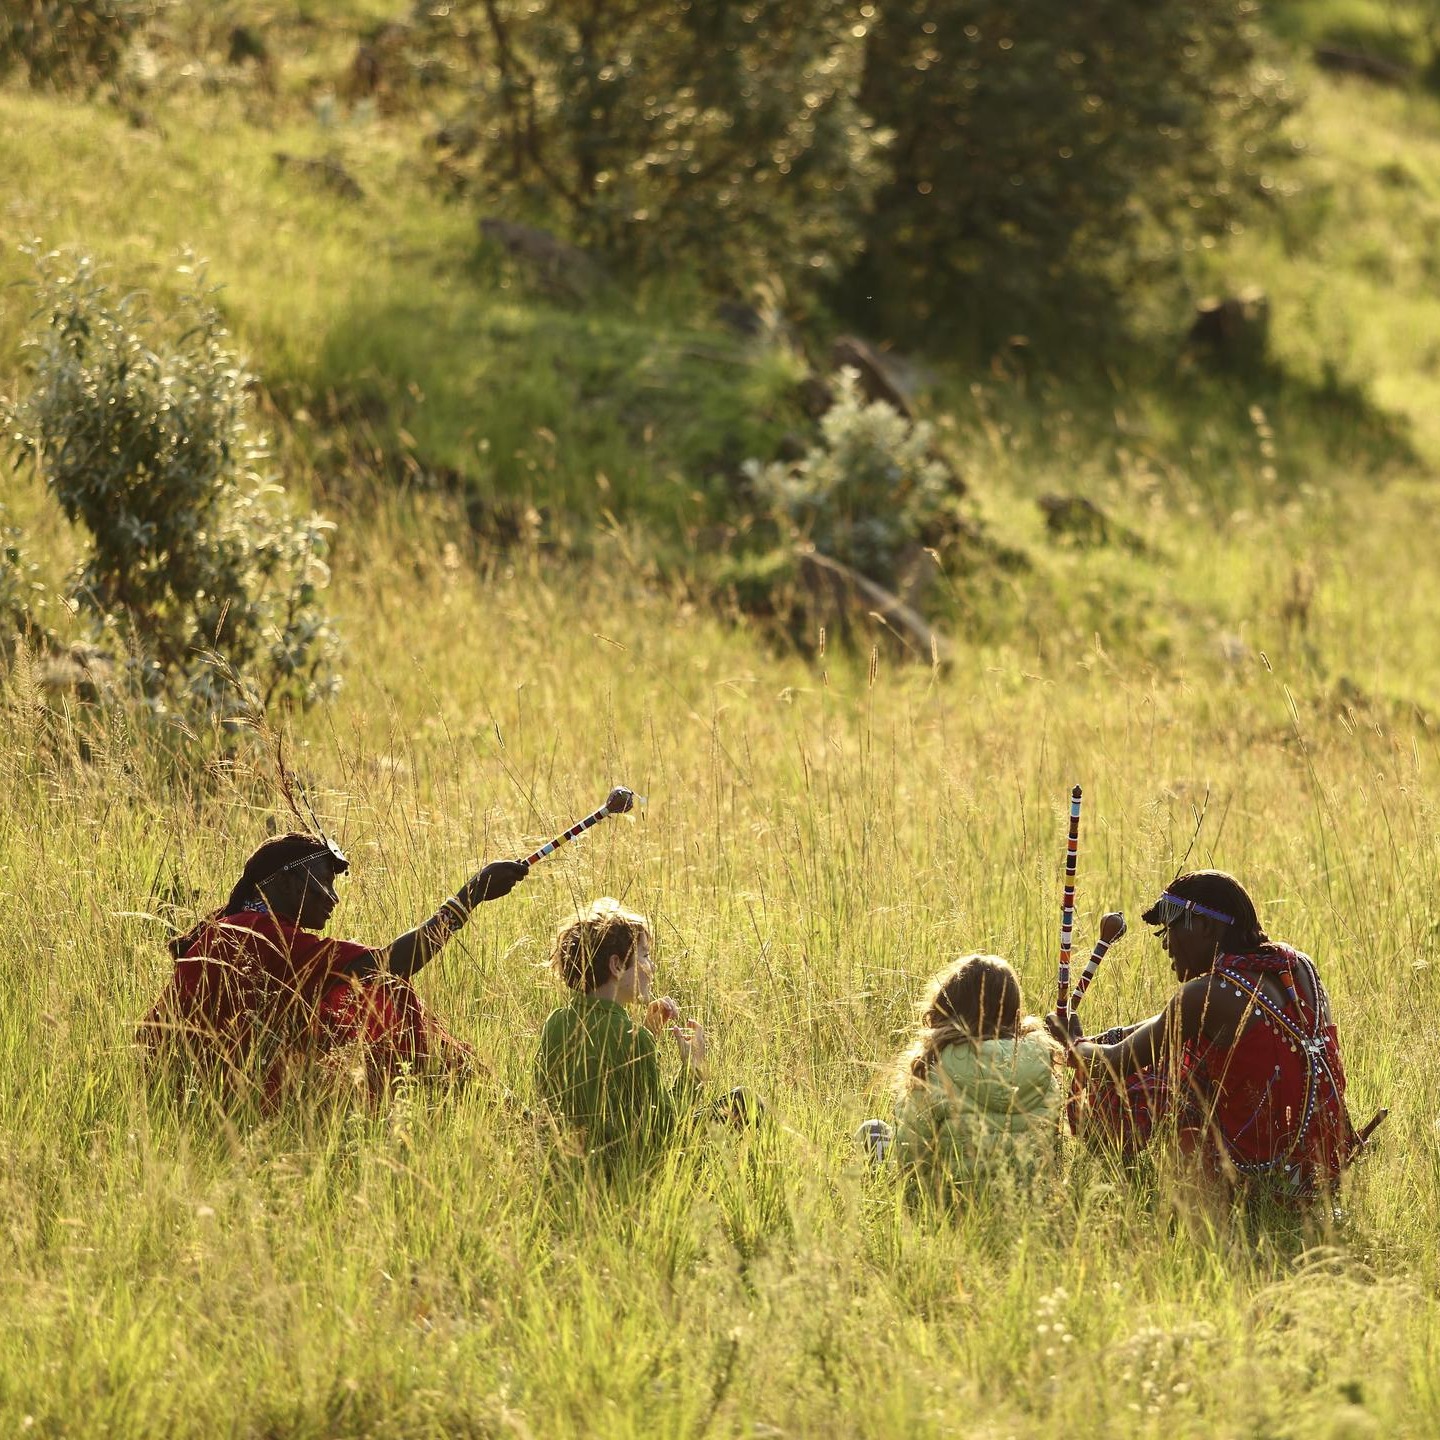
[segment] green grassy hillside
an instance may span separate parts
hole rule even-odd
[[[147,1100],[128,1037],[165,973],[162,918],[210,903],[279,802],[264,756],[186,786],[116,719],[89,730],[89,762],[20,674],[4,715],[5,1019],[0,1034],[5,1156],[0,1411],[47,1434],[1023,1434],[1085,1421],[1124,1435],[1428,1435],[1440,1419],[1436,1253],[1427,1219],[1440,1199],[1440,1142],[1435,1131],[1437,937],[1423,900],[1436,883],[1435,750],[1428,731],[1377,711],[1335,710],[1296,677],[1254,665],[1157,684],[1088,649],[1061,663],[976,650],[944,681],[913,672],[766,660],[741,636],[646,586],[617,546],[592,578],[474,577],[444,564],[440,533],[371,531],[376,557],[349,571],[342,592],[356,645],[345,695],[294,752],[356,864],[335,929],[373,940],[415,923],[481,857],[522,852],[626,781],[651,798],[641,819],[607,822],[479,915],[421,988],[495,1073],[455,1098],[407,1097],[382,1114],[299,1111],[239,1130]],[[889,1179],[867,1177],[848,1140],[861,1116],[886,1110],[885,1085],[925,977],[956,952],[981,947],[1013,957],[1030,1004],[1045,1004],[1052,980],[1065,791],[1085,782],[1080,944],[1104,907],[1139,911],[1185,852],[1204,808],[1192,860],[1229,863],[1252,884],[1269,927],[1317,954],[1333,989],[1357,1114],[1393,1107],[1378,1154],[1347,1186],[1344,1222],[1299,1226],[1226,1216],[1152,1165],[1128,1175],[1075,1155],[1065,1185],[1035,1204],[945,1216],[908,1212]],[[750,1141],[712,1133],[639,1187],[616,1193],[554,1173],[526,1116],[534,1038],[558,991],[542,966],[549,929],[571,904],[613,892],[655,917],[661,980],[715,1035],[713,1084],[750,1083],[768,1097],[775,1126]],[[1164,958],[1143,930],[1114,951],[1087,1004],[1096,1025],[1143,1013],[1166,994]]]
[[[634,527],[668,573],[690,573],[686,541],[734,519],[728,498],[741,460],[772,455],[783,436],[807,433],[795,388],[805,362],[788,347],[739,340],[712,319],[710,300],[680,277],[610,288],[590,304],[543,298],[523,274],[480,244],[474,211],[442,197],[425,154],[426,113],[388,114],[343,94],[363,17],[341,11],[270,17],[271,74],[221,65],[225,26],[181,6],[154,39],[155,75],[117,105],[0,91],[6,134],[14,139],[7,234],[95,252],[120,286],[153,286],[162,305],[186,250],[207,262],[238,336],[265,384],[264,407],[288,482],[342,513],[396,482],[462,494],[482,534],[530,505],[561,550],[585,550],[596,522]],[[1296,584],[1324,604],[1331,535],[1373,534],[1378,491],[1428,470],[1440,452],[1431,330],[1436,306],[1429,272],[1439,201],[1427,188],[1438,131],[1434,101],[1325,77],[1296,63],[1309,98],[1295,126],[1308,150],[1273,221],[1196,260],[1194,293],[1259,284],[1271,298],[1273,367],[1249,378],[1213,377],[1178,351],[1185,315],[1161,313],[1133,357],[1039,357],[1038,373],[957,369],[928,358],[922,408],[943,421],[942,442],[969,484],[980,516],[1035,564],[1028,580],[954,576],[951,627],[1011,641],[1026,632],[1103,637],[1153,663],[1236,624],[1236,594],[1228,581],[1201,592],[1172,565],[1176,542],[1208,552],[1204,565],[1251,572],[1238,604],[1254,623],[1279,619]],[[1053,553],[1034,496],[1079,491],[1093,496],[1121,526],[1154,539],[1158,564],[1102,551],[1107,583],[1092,580],[1096,558]],[[0,378],[12,393],[21,383],[16,345],[28,318],[26,289],[13,286],[0,299]],[[365,192],[349,201],[276,155],[336,159]],[[0,258],[4,280],[23,281],[29,264],[12,243]],[[1408,521],[1386,543],[1408,544]],[[1263,643],[1285,643],[1267,622]]]

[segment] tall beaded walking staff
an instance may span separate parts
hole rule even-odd
[[[608,816],[629,813],[637,803],[643,803],[644,799],[626,787],[620,786],[613,789],[601,807],[549,841],[524,859],[523,863],[528,867],[552,853],[563,844],[575,838]]]
[[[1081,785],[1076,784],[1071,791],[1064,885],[1062,900],[1062,913],[1058,970],[1058,991],[1056,1011],[1062,1027],[1068,1026],[1070,995],[1070,966],[1073,931],[1075,882],[1078,857],[1078,843],[1082,793]]]
[[[1112,944],[1128,933],[1124,913],[1114,912],[1103,916],[1100,923],[1099,937],[1083,970],[1074,987],[1070,1002],[1071,1013],[1077,1010],[1099,967]]]

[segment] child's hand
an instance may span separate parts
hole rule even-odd
[[[666,1028],[679,1020],[680,1012],[678,1004],[672,997],[663,996],[652,1000],[646,1009],[643,1022],[648,1030],[658,1038]]]
[[[692,1018],[680,1024],[670,1026],[679,1050],[682,1062],[697,1071],[703,1067],[708,1051],[708,1045],[703,1025],[697,1020]]]

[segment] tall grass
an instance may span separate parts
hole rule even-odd
[[[417,172],[423,117],[383,122],[333,92],[377,0],[285,10],[276,92],[166,73],[177,89],[108,109],[0,90],[7,171],[0,281],[22,278],[12,239],[89,247],[137,283],[160,283],[184,244],[208,257],[240,335],[274,392],[286,472],[343,510],[333,595],[352,640],[340,701],[294,722],[288,753],[356,863],[335,929],[378,943],[417,922],[482,859],[522,853],[625,782],[650,798],[640,818],[606,822],[475,917],[420,985],[492,1072],[459,1094],[404,1093],[381,1112],[299,1109],[245,1124],[146,1092],[130,1036],[167,973],[166,935],[220,899],[268,823],[287,823],[268,748],[179,733],[120,708],[89,712],[22,658],[0,699],[0,1427],[44,1435],[1020,1435],[1102,1428],[1119,1436],[1426,1436],[1440,1431],[1438,925],[1435,495],[1422,467],[1440,454],[1430,342],[1434,104],[1314,79],[1298,219],[1240,237],[1208,279],[1270,290],[1277,372],[1253,380],[940,376],[936,397],[957,417],[944,436],[993,535],[1031,555],[1028,572],[950,578],[961,645],[943,674],[847,655],[780,657],[656,580],[647,529],[680,533],[706,508],[705,481],[792,425],[793,360],[723,338],[683,284],[578,310],[538,299],[474,245],[473,216],[442,202]],[[1335,998],[1356,1116],[1392,1106],[1375,1155],[1347,1181],[1343,1215],[1264,1221],[1219,1210],[1154,1156],[1130,1173],[1078,1154],[1044,1204],[922,1213],[861,1164],[848,1136],[886,1097],[924,979],[962,949],[990,948],[1014,960],[1033,1009],[1050,1003],[1065,797],[1084,785],[1080,943],[1106,908],[1140,910],[1184,856],[1239,872],[1271,930],[1314,954]],[[530,1109],[532,1047],[557,992],[541,962],[557,916],[597,893],[620,894],[656,921],[662,985],[712,1029],[714,1084],[762,1091],[775,1123],[753,1136],[708,1133],[642,1182],[607,1189],[552,1161]],[[585,516],[583,572],[525,550],[475,555],[458,505],[384,483],[449,470],[474,494],[518,496]],[[1156,946],[1137,934],[1112,953],[1086,1006],[1093,1025],[1151,1012],[1169,988]],[[1134,532],[1132,546],[1077,553],[1050,540],[1034,498],[1082,489]],[[368,193],[350,208],[274,166],[272,151],[338,154]],[[4,492],[57,580],[74,548],[41,495],[7,479]],[[251,10],[184,6],[166,21],[202,53]],[[26,296],[0,290],[0,390],[14,387]],[[1409,423],[1409,454],[1365,401],[1369,388]]]
[[[1235,671],[1200,650],[1175,680],[1121,675],[1089,657],[970,651],[944,676],[829,656],[816,668],[774,657],[640,583],[624,559],[552,580],[520,561],[483,579],[436,561],[443,533],[397,507],[340,591],[364,637],[343,700],[295,731],[293,755],[356,863],[336,929],[378,942],[415,922],[481,858],[518,853],[624,781],[651,798],[639,820],[607,822],[479,914],[421,985],[494,1071],[459,1095],[406,1094],[381,1113],[290,1111],[243,1127],[148,1097],[128,1041],[166,970],[165,925],[215,901],[279,804],[264,751],[178,770],[138,724],[61,713],[22,666],[5,691],[0,830],[5,1005],[1,1017],[0,1414],[46,1434],[1020,1434],[1094,1424],[1124,1435],[1431,1433],[1440,1421],[1436,1252],[1428,1221],[1440,1202],[1435,930],[1426,912],[1436,883],[1435,746],[1426,727],[1333,713],[1329,696],[1255,660]],[[991,948],[1014,959],[1033,1007],[1049,1003],[1065,790],[1086,784],[1080,887],[1082,939],[1105,907],[1139,910],[1184,854],[1240,872],[1272,930],[1315,954],[1335,998],[1356,1113],[1393,1106],[1377,1155],[1347,1183],[1344,1218],[1263,1224],[1210,1207],[1158,1162],[1131,1173],[1076,1155],[1055,1194],[1033,1208],[918,1214],[860,1164],[848,1137],[862,1115],[878,1112],[924,978],[960,949]],[[621,895],[655,919],[663,985],[714,1032],[713,1083],[757,1086],[775,1123],[758,1135],[706,1134],[643,1182],[612,1190],[554,1166],[529,1115],[532,1046],[557,990],[540,963],[559,912],[598,892]],[[1092,1025],[1153,1010],[1168,990],[1159,950],[1141,934],[1112,954],[1089,1003]]]

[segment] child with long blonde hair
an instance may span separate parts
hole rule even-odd
[[[973,1189],[1004,1176],[1008,1183],[1028,1185],[1051,1168],[1057,1159],[1063,1093],[1057,1073],[1058,1049],[1037,1018],[1025,1015],[1019,983],[1010,965],[996,955],[972,954],[960,959],[933,979],[920,1006],[920,1026],[900,1062],[896,1086],[895,1146],[901,1166],[929,1189]]]

